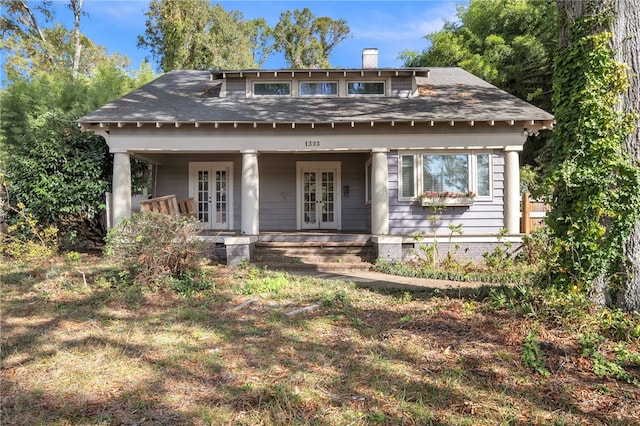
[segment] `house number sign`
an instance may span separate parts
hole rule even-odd
[[[305,147],[309,148],[320,147],[321,145],[320,141],[316,140],[308,140],[304,142],[305,146]]]

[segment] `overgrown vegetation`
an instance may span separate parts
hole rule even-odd
[[[625,92],[628,82],[625,65],[616,61],[611,44],[612,34],[604,30],[613,18],[612,9],[600,12],[588,10],[582,17],[569,19],[570,23],[568,44],[557,56],[554,78],[554,104],[557,123],[548,147],[542,191],[554,205],[546,220],[554,236],[554,245],[558,255],[558,266],[553,272],[552,283],[568,290],[577,289],[594,294],[594,298],[600,305],[609,304],[616,299],[615,293],[624,282],[623,270],[625,242],[639,219],[640,190],[640,171],[625,150],[625,142],[636,124],[639,116],[622,112],[618,108],[621,94]]]
[[[595,311],[584,294],[525,286],[469,290],[424,289],[380,292],[346,283],[245,267],[232,271],[222,267],[205,267],[208,276],[215,277],[217,285],[183,294],[166,289],[154,292],[132,284],[131,277],[120,276],[121,268],[97,258],[72,253],[40,262],[7,261],[0,264],[2,314],[1,424],[6,425],[40,424],[57,425],[162,423],[203,425],[210,424],[266,425],[297,424],[368,425],[375,424],[446,425],[543,424],[623,425],[637,422],[640,340],[637,320],[621,311]],[[317,304],[319,308],[290,317],[287,312]]]
[[[198,287],[197,278],[200,274],[200,267],[204,257],[205,249],[203,242],[197,239],[197,219],[189,217],[183,217],[150,212],[133,213],[131,219],[125,219],[107,235],[104,253],[109,261],[119,266],[122,272],[128,275],[133,283],[152,289],[165,288],[180,281],[188,287],[190,283]]]
[[[374,267],[377,271],[396,275],[440,279],[456,281],[477,281],[508,284],[519,283],[531,284],[539,280],[550,260],[547,253],[543,253],[547,246],[547,238],[543,229],[527,237],[525,244],[516,251],[512,243],[506,239],[506,229],[495,235],[497,243],[493,250],[483,253],[481,261],[471,261],[458,253],[459,247],[453,241],[454,235],[463,233],[463,224],[448,226],[449,234],[444,253],[435,232],[427,240],[421,232],[413,235],[416,247],[412,251],[412,258],[408,261],[390,261],[378,258]],[[437,214],[432,214],[431,219],[434,230],[437,224]]]
[[[54,256],[58,250],[58,243],[57,239],[58,229],[54,226],[41,227],[34,215],[27,211],[24,204],[18,203],[16,207],[10,206],[6,201],[4,194],[6,194],[6,186],[0,189],[0,256],[7,256],[13,258],[27,261],[35,259],[41,259]],[[1,226],[11,212],[15,218],[11,225]]]

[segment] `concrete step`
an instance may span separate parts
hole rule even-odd
[[[373,265],[368,262],[347,263],[343,262],[319,262],[307,263],[302,261],[294,262],[277,262],[273,261],[263,262],[257,261],[252,263],[254,266],[271,270],[313,271],[320,272],[342,272],[369,271]]]
[[[289,241],[271,242],[258,241],[253,254],[253,259],[257,262],[271,263],[298,264],[338,264],[342,263],[355,264],[371,261],[375,258],[375,247],[368,242],[356,241],[331,242],[325,241]]]

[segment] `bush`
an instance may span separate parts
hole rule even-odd
[[[201,262],[204,256],[204,243],[196,239],[197,231],[197,220],[193,218],[185,218],[155,213],[144,212],[133,215],[131,219],[126,219],[108,233],[104,254],[110,260],[120,265],[128,272],[135,283],[154,289],[164,288],[175,285],[175,280],[187,280],[199,271]]]
[[[5,201],[5,197],[0,197],[0,254],[27,261],[42,259],[47,259],[55,255],[58,250],[58,243],[57,239],[58,229],[53,226],[42,226],[27,209],[25,205],[20,203],[15,207],[11,206]],[[9,212],[13,213],[12,224],[5,226],[3,224],[4,218],[7,218]]]

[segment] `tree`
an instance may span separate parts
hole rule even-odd
[[[23,78],[14,81],[6,88],[0,110],[3,119],[0,123],[0,138],[8,158],[4,168],[9,186],[12,206],[21,201],[40,224],[58,226],[63,243],[74,244],[85,241],[99,244],[106,233],[100,215],[104,207],[104,196],[111,186],[112,157],[103,138],[92,133],[84,133],[79,130],[76,121],[78,117],[132,90],[151,78],[150,67],[145,63],[137,76],[132,76],[107,62],[94,70],[92,78],[81,77],[74,79],[69,70],[35,75],[29,79]],[[134,178],[142,174],[143,165],[135,163],[133,167]]]
[[[558,265],[553,275],[557,283],[589,292],[599,306],[616,303],[627,311],[640,310],[640,176],[638,109],[640,99],[638,37],[640,0],[594,0],[589,2],[577,1],[558,1],[561,24],[561,47],[556,60],[554,76],[554,102],[557,124],[548,147],[548,165],[545,176],[545,182],[552,194],[553,209],[547,221],[555,237]]]
[[[74,29],[70,30],[57,23],[50,25],[54,17],[50,1],[44,1],[31,9],[28,2],[17,0],[1,0],[3,8],[6,12],[0,19],[0,30],[2,37],[0,48],[5,55],[5,70],[9,82],[24,77],[29,78],[39,73],[49,73],[67,69],[76,78],[80,75],[89,75],[96,66],[107,62],[123,69],[129,65],[128,57],[115,54],[108,55],[105,47],[97,46],[80,32],[80,22],[83,1],[71,0],[68,6],[74,15]]]
[[[406,66],[458,66],[521,98],[525,99],[546,110],[551,110],[551,94],[552,58],[558,44],[558,34],[556,18],[557,10],[554,2],[531,0],[472,0],[467,7],[459,6],[457,14],[459,22],[446,22],[443,30],[424,36],[432,44],[420,53],[415,51],[403,51],[400,56]]]
[[[8,201],[15,207],[20,201],[42,226],[54,225],[60,229],[63,242],[72,243],[84,240],[100,243],[105,231],[100,218],[104,203],[104,193],[110,189],[112,160],[104,139],[91,133],[81,133],[76,122],[77,118],[147,82],[154,77],[148,64],[143,64],[137,74],[125,71],[128,58],[117,55],[107,55],[105,48],[96,45],[79,32],[83,0],[70,0],[68,6],[74,17],[74,29],[70,30],[57,23],[52,25],[53,14],[48,1],[32,8],[26,1],[2,0],[4,14],[0,20],[3,37],[2,51],[6,54],[7,76],[0,106],[0,144],[3,152],[1,165],[9,188]],[[134,173],[140,171],[140,165],[134,164]]]
[[[309,9],[282,12],[278,25],[273,28],[274,46],[275,50],[283,53],[290,67],[295,69],[316,68],[330,68],[329,57],[333,49],[350,35],[350,30],[345,19],[334,20],[328,17],[315,17]]]
[[[207,0],[152,0],[146,13],[147,18],[145,34],[138,37],[138,47],[148,48],[161,69],[165,72],[176,69],[244,69],[257,68],[256,57],[262,53],[261,64],[269,53],[267,43],[269,31],[263,19],[244,21],[242,13],[237,11],[228,12],[220,5],[211,6]]]

